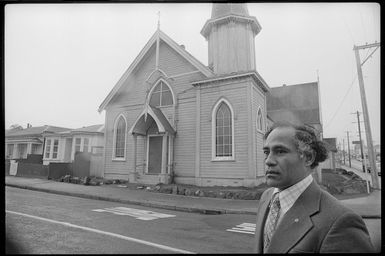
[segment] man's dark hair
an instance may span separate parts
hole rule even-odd
[[[296,125],[289,123],[284,122],[275,123],[265,134],[264,139],[266,140],[270,133],[275,129],[281,127],[291,127],[295,129],[295,135],[294,137],[297,150],[299,153],[303,153],[308,158],[314,151],[315,158],[313,162],[309,168],[313,169],[318,166],[319,163],[322,162],[328,158],[328,150],[325,145],[325,143],[319,140],[316,134],[314,129],[308,126],[304,125]]]

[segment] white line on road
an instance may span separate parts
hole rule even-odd
[[[67,222],[63,222],[45,218],[17,212],[6,210],[6,213],[9,213],[23,216],[43,221],[45,221],[70,227],[84,230],[92,232],[110,236],[119,238],[125,240],[143,244],[154,247],[162,249],[173,252],[180,253],[191,254],[195,254],[195,252],[188,251],[171,247],[159,244],[158,244],[143,240],[125,236],[113,233],[95,229],[82,226],[75,225]]]
[[[160,218],[164,218],[175,217],[175,215],[172,215],[155,212],[145,210],[141,210],[132,208],[122,207],[115,207],[113,208],[95,209],[91,211],[100,212],[107,212],[119,215],[127,215],[135,218],[141,220],[154,220]]]
[[[227,231],[241,233],[251,234],[253,235],[255,234],[256,224],[254,223],[244,223],[237,225],[237,226],[230,229],[225,230]]]

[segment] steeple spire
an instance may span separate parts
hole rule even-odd
[[[207,21],[201,31],[201,34],[205,37],[208,42],[209,66],[216,74],[226,74],[236,72],[251,71],[256,69],[255,60],[255,50],[254,37],[260,32],[261,27],[256,18],[249,15],[248,9],[245,3],[240,4],[236,3],[214,3],[212,7],[211,19]]]

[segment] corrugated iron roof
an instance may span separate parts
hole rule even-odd
[[[100,124],[96,125],[93,125],[80,128],[72,130],[71,132],[75,133],[82,132],[97,132],[104,133],[104,124]]]
[[[33,127],[27,128],[22,130],[10,131],[6,133],[6,137],[22,136],[26,136],[41,135],[45,132],[53,133],[67,131],[72,129],[68,128],[58,127],[55,126],[45,125],[43,126]]]

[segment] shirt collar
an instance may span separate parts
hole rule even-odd
[[[279,198],[282,212],[287,212],[294,204],[295,202],[298,198],[308,186],[312,183],[313,179],[312,175],[310,173],[308,176],[297,183],[281,191],[280,192],[278,188],[274,188],[273,195],[279,192]]]

